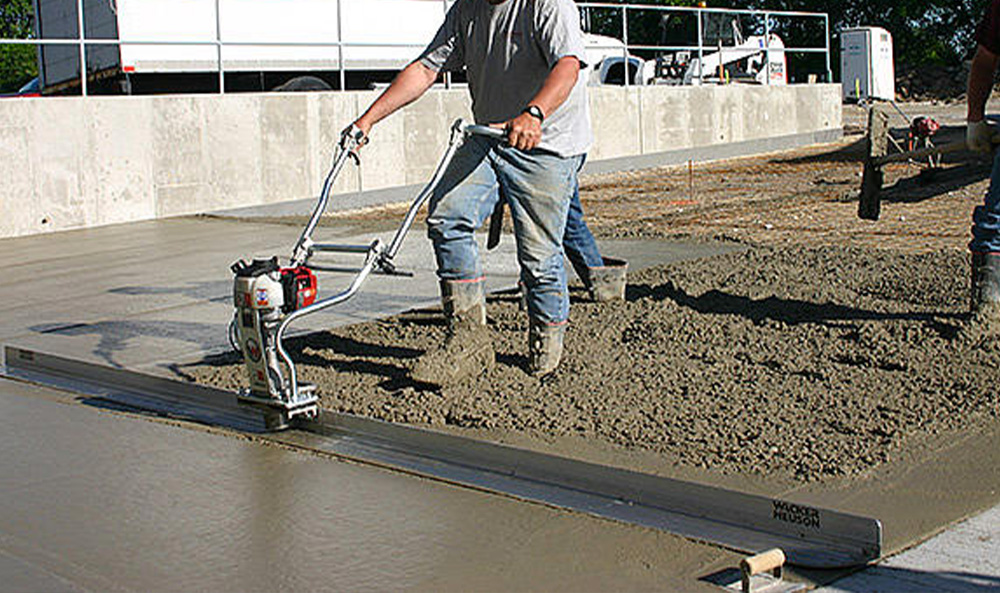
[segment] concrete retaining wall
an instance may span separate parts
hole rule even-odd
[[[373,92],[206,95],[138,97],[9,99],[0,102],[0,238],[229,209],[312,199],[318,192],[341,129],[354,119],[376,96]],[[717,158],[837,139],[841,132],[840,88],[836,85],[768,87],[733,86],[721,87],[590,88],[596,142],[590,154],[589,171],[651,166],[690,159]],[[348,166],[338,181],[331,208],[351,208],[395,198],[392,189],[425,183],[436,165],[454,118],[470,116],[465,90],[434,90],[411,106],[381,123],[375,130],[361,167]]]

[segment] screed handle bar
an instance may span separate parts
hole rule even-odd
[[[467,124],[465,127],[465,132],[469,134],[480,135],[500,140],[507,140],[507,131],[502,128],[498,128],[486,125],[472,124]]]
[[[944,155],[967,150],[967,145],[964,139],[939,146],[925,148],[907,152],[897,153],[872,159],[872,164],[879,166],[886,164],[922,158],[928,156]],[[1000,135],[995,135],[991,140],[994,147],[1000,144]]]
[[[465,136],[469,134],[487,135],[496,138],[506,138],[506,132],[487,126],[470,125],[460,119],[453,124],[448,147],[430,181],[414,201],[388,248],[383,248],[380,241],[376,240],[364,251],[367,255],[364,266],[347,290],[289,314],[280,324],[276,333],[277,352],[288,370],[291,402],[298,401],[298,379],[294,363],[283,346],[284,334],[293,321],[312,313],[346,301],[356,294],[363,283],[375,268],[394,258],[419,209],[429,198],[436,186],[440,183],[446,169]],[[366,140],[363,135],[352,137],[347,134],[353,130],[353,126],[344,134],[338,155],[325,183],[320,201],[308,226],[296,248],[297,254],[301,249],[306,255],[312,242],[309,237],[326,205],[333,182],[351,151],[362,145]]]
[[[312,235],[322,215],[326,210],[334,183],[349,157],[355,154],[358,148],[367,143],[368,138],[357,126],[352,125],[342,133],[338,148],[335,153],[332,166],[325,180],[319,199],[307,224],[295,246],[290,263],[292,267],[302,265],[308,258],[312,242]]]

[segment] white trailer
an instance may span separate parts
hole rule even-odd
[[[339,71],[385,73],[398,71],[417,55],[438,28],[452,0],[84,0],[86,39],[116,40],[116,44],[87,44],[88,73],[102,77],[120,77],[132,82],[155,77],[183,87],[185,75],[204,74],[209,81],[217,80],[220,59],[226,74],[256,73],[253,83],[277,81],[296,75]],[[77,0],[34,0],[38,38],[65,38],[78,38]],[[48,46],[40,50],[41,79],[44,89],[72,82],[79,77],[79,52],[75,46]],[[261,76],[266,73],[285,76]]]
[[[96,88],[124,85],[127,92],[152,92],[212,90],[218,86],[220,59],[228,90],[269,90],[293,78],[304,76],[322,77],[331,87],[339,86],[341,69],[347,74],[347,88],[366,88],[375,82],[385,82],[417,56],[436,32],[453,0],[84,0],[88,72]],[[50,92],[66,85],[79,85],[79,50],[76,45],[42,46],[39,52],[41,86]],[[77,0],[34,0],[38,38],[78,39]],[[624,44],[612,38],[589,39],[588,58],[594,64],[609,54],[624,55]],[[113,44],[92,43],[95,39],[112,40]]]

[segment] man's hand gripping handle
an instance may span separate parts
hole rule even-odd
[[[355,162],[360,164],[360,160],[358,152],[361,148],[369,142],[368,135],[355,123],[353,123],[342,131],[339,146],[340,149],[348,152]]]

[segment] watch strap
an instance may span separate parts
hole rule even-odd
[[[544,122],[545,116],[541,109],[536,105],[529,105],[524,109],[523,109],[522,113],[526,113],[538,119],[540,123]]]

